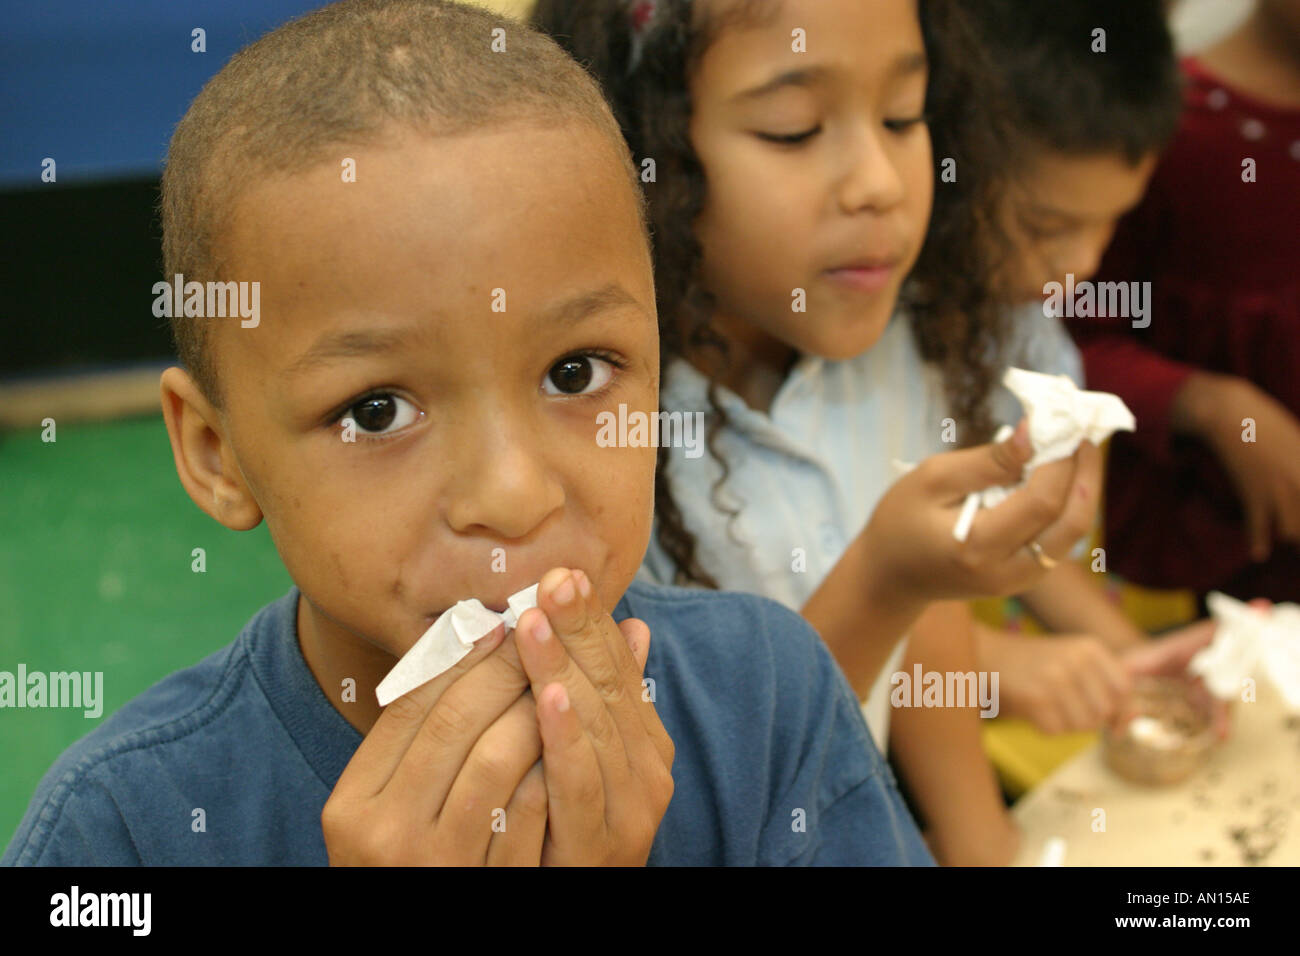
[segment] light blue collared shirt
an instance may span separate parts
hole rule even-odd
[[[723,470],[711,454],[690,458],[686,448],[670,448],[666,468],[669,484],[686,526],[697,538],[697,558],[724,589],[763,594],[798,612],[825,579],[900,473],[892,462],[914,463],[956,447],[960,437],[952,420],[939,368],[922,360],[905,314],[895,314],[876,346],[843,362],[803,355],[796,363],[775,396],[768,414],[749,407],[737,394],[719,384],[717,398],[731,420],[715,441],[731,471],[716,493],[725,506],[740,510],[734,520],[712,503],[713,486]],[[1004,364],[1055,373],[1071,373],[1081,382],[1081,360],[1058,319],[1043,316],[1041,304],[1017,310]],[[665,369],[660,406],[668,411],[709,412],[706,377],[679,358]],[[890,676],[902,666],[905,639],[893,652],[862,708],[878,749],[888,750]],[[640,574],[645,580],[672,581],[674,567],[655,532]],[[989,407],[996,423],[1016,423],[1021,415],[1018,401],[999,384]]]

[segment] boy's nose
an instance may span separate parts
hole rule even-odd
[[[450,527],[460,533],[482,533],[509,540],[525,538],[564,504],[564,492],[538,442],[522,433],[494,430],[465,445],[467,453],[458,457],[456,474],[444,485],[444,514]]]

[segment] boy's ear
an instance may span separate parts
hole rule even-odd
[[[264,516],[247,486],[223,427],[219,413],[204,396],[187,372],[178,367],[169,367],[162,373],[160,384],[162,409],[180,481],[198,507],[231,530],[248,530],[257,526]]]

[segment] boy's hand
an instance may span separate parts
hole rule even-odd
[[[541,751],[534,700],[512,636],[504,640],[504,625],[476,643],[471,653],[450,670],[387,705],[349,763],[322,810],[321,823],[331,865],[538,865],[546,829],[547,796],[539,759]]]
[[[1203,619],[1161,635],[1125,653],[1123,661],[1128,672],[1134,676],[1188,677],[1187,667],[1192,657],[1212,641],[1217,629],[1217,622],[1212,619]],[[1226,738],[1230,729],[1230,716],[1227,702],[1211,696],[1200,677],[1193,680],[1197,686],[1195,692],[1205,703],[1210,712],[1215,735],[1221,740]],[[1125,707],[1117,719],[1122,719],[1134,715]],[[1261,607],[1261,602],[1255,600],[1252,605]]]
[[[543,865],[644,864],[673,793],[672,766],[675,749],[651,702],[643,698],[642,672],[648,655],[650,635],[645,623],[631,618],[617,624],[600,607],[586,574],[557,567],[542,577],[538,607],[521,615],[516,634],[521,659],[536,698],[548,802],[549,832],[541,855]]]
[[[1090,530],[1099,495],[1102,465],[1098,449],[1088,441],[1082,442],[1072,457],[1036,468],[1027,483],[995,508],[979,511],[965,543],[954,540],[953,529],[967,494],[992,486],[1017,484],[1031,453],[1024,421],[1007,441],[933,456],[899,479],[880,501],[863,533],[870,539],[869,552],[879,557],[872,565],[877,580],[867,583],[868,591],[910,602],[1012,595],[1028,590],[1047,572],[1029,548],[1036,541],[1047,559],[1063,560],[1074,544]]]

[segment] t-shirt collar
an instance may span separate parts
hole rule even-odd
[[[245,631],[243,635],[255,674],[272,709],[304,758],[327,787],[332,790],[364,738],[328,700],[313,675],[301,651],[297,630],[297,610],[300,591],[295,584],[286,595],[264,608]],[[625,594],[617,604],[612,615],[616,621],[631,616]]]

